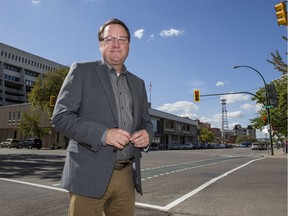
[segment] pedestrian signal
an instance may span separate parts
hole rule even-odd
[[[194,90],[194,102],[200,102],[200,91],[198,90]]]

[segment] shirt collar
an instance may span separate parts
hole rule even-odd
[[[108,67],[109,72],[112,72],[116,74],[116,73],[113,67],[106,62],[103,61],[105,60],[102,60],[105,65],[106,63],[107,69]],[[127,70],[126,66],[124,65],[123,64],[121,73],[120,76],[121,74],[126,75],[128,71]]]

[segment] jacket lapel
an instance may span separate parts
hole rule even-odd
[[[137,123],[137,118],[134,117],[137,116],[138,116],[139,108],[139,99],[138,92],[137,94],[138,89],[136,85],[136,82],[134,82],[132,77],[128,71],[127,76],[127,80],[130,90],[132,96],[133,112],[133,126],[135,131]]]
[[[113,90],[113,89],[109,74],[107,71],[106,65],[104,64],[99,64],[101,65],[96,65],[98,73],[99,79],[104,90],[106,95],[106,97],[109,102],[111,111],[116,122],[118,123],[117,108],[115,97]]]

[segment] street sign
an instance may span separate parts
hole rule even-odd
[[[269,109],[274,107],[271,105],[267,105],[269,106],[262,106],[262,108]]]

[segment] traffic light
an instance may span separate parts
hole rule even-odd
[[[276,107],[277,107],[278,103],[278,100],[276,88],[274,83],[269,84],[267,85],[268,91],[269,101],[271,106]]]
[[[282,3],[277,4],[274,6],[275,8],[277,20],[277,22],[279,26],[282,25],[287,26],[287,15],[286,6],[285,2],[280,2]]]
[[[200,91],[198,90],[194,90],[194,102],[200,102]]]
[[[50,98],[50,102],[49,103],[50,107],[54,107],[56,101],[56,97],[51,95]]]

